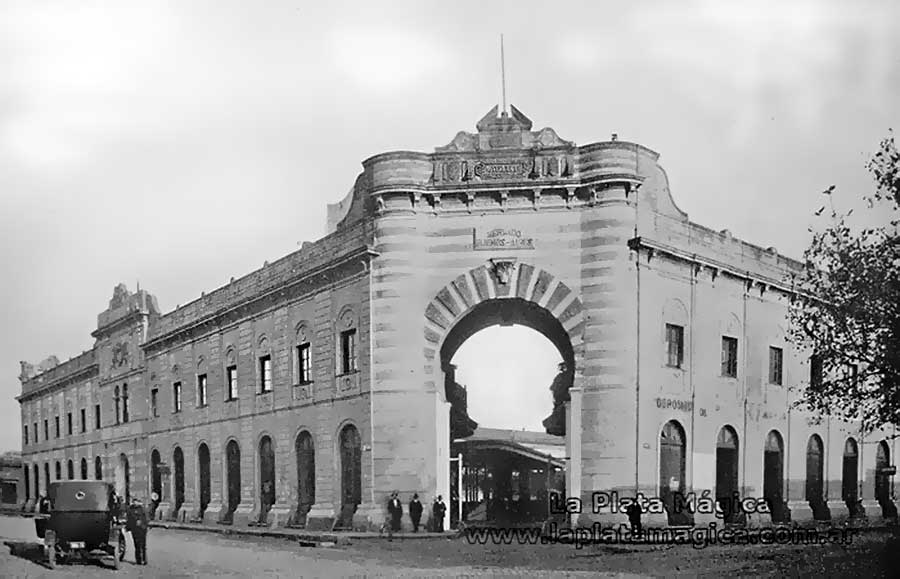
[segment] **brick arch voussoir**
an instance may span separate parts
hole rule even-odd
[[[442,287],[426,306],[424,330],[427,351],[438,352],[444,340],[455,324],[476,306],[490,299],[519,298],[533,303],[548,310],[560,323],[568,335],[576,360],[580,360],[584,342],[585,310],[579,296],[555,275],[545,270],[526,263],[516,263],[507,284],[500,284],[498,279],[491,272],[487,264],[474,268],[459,276]]]

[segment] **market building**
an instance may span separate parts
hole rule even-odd
[[[476,126],[431,153],[393,151],[368,158],[347,197],[329,208],[327,236],[166,314],[148,291],[119,286],[96,324],[94,348],[65,362],[21,363],[23,450],[28,502],[44,492],[50,480],[79,477],[115,480],[123,494],[158,495],[157,516],[238,524],[293,525],[311,528],[378,528],[391,490],[425,500],[460,496],[457,454],[477,453],[482,463],[515,455],[525,470],[537,471],[546,458],[544,495],[556,487],[590,505],[593,492],[643,493],[671,504],[674,492],[768,498],[776,520],[875,518],[894,515],[893,430],[862,437],[859,425],[813,418],[790,407],[799,387],[817,376],[818,366],[787,343],[787,311],[799,262],[692,222],[674,202],[657,152],[617,138],[579,146],[545,128],[538,131],[516,107],[501,112],[495,106]],[[450,363],[456,351],[473,333],[494,324],[530,326],[551,340],[565,362],[551,394],[545,385],[527,385],[522,395],[547,399],[547,432],[559,442],[536,451],[536,440],[486,443],[466,415],[465,399]],[[623,513],[585,510],[572,521],[625,520]],[[480,493],[463,488],[467,512],[479,513]],[[672,511],[660,521],[681,522]]]

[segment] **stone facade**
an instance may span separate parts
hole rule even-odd
[[[888,431],[860,438],[858,425],[813,419],[789,407],[810,374],[806,355],[786,344],[788,306],[798,262],[693,223],[674,203],[657,152],[617,139],[577,147],[548,128],[536,131],[517,108],[499,115],[496,107],[477,124],[477,133],[462,132],[434,153],[392,152],[367,159],[349,195],[328,209],[328,236],[164,315],[150,294],[118,287],[108,309],[99,316],[93,349],[60,365],[54,358],[37,369],[23,362],[21,406],[25,440],[23,458],[35,496],[74,465],[74,476],[99,474],[142,496],[159,491],[158,516],[238,523],[376,528],[383,520],[389,492],[450,497],[450,423],[444,376],[453,353],[471,334],[493,323],[523,323],[545,333],[575,370],[566,408],[567,494],[590,504],[593,490],[660,495],[670,483],[682,490],[721,492],[725,478],[742,497],[774,493],[787,503],[796,522],[814,517],[806,496],[809,437],[817,434],[822,443],[823,496],[834,520],[851,515],[841,492],[852,473],[843,457],[848,438],[856,445],[855,487],[865,515],[883,516],[875,492],[876,466],[889,466],[895,447]],[[623,519],[618,513],[585,510],[576,521]],[[894,499],[893,477],[881,477],[880,494]],[[778,380],[770,373],[774,348],[782,354]],[[723,336],[736,348],[725,370]],[[545,384],[525,395],[549,398]],[[123,420],[123,392],[127,384],[128,421]],[[777,476],[768,461],[781,457]]]

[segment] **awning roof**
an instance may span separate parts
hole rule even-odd
[[[531,447],[509,440],[469,439],[459,439],[453,442],[453,453],[463,453],[463,464],[470,463],[481,456],[495,452],[510,453],[529,459],[546,466],[548,460],[554,467],[565,468],[564,456],[554,456]]]

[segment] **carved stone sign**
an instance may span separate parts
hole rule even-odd
[[[521,160],[495,161],[480,161],[475,164],[473,171],[476,177],[483,180],[507,180],[524,179],[528,177],[533,166],[534,160]]]
[[[692,411],[693,407],[693,401],[662,398],[656,398],[656,404],[658,409],[667,409],[671,408],[677,410],[688,412]]]
[[[526,235],[520,230],[511,228],[497,228],[489,230],[485,232],[476,228],[473,230],[474,240],[474,250],[481,250],[512,249],[534,249],[534,242],[533,238]]]

